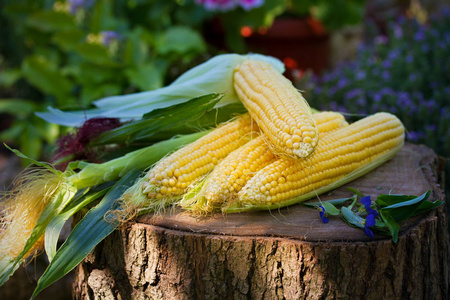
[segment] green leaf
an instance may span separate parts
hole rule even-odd
[[[111,233],[120,225],[120,221],[106,221],[104,217],[108,211],[119,209],[120,207],[118,200],[124,191],[134,183],[142,172],[134,170],[130,172],[125,176],[108,192],[100,203],[88,212],[84,218],[76,225],[56,254],[44,273],[39,280],[36,288],[31,298],[34,298],[44,289],[65,275],[78,265],[94,248],[100,242]]]
[[[162,73],[155,65],[147,63],[147,64],[142,65],[135,68],[125,70],[125,73],[128,78],[130,83],[142,90],[153,90],[162,87],[163,83],[163,78]]]
[[[109,187],[105,187],[99,191],[93,191],[88,193],[89,188],[85,188],[78,191],[69,205],[58,215],[53,218],[48,225],[45,232],[45,250],[47,255],[50,262],[52,261],[56,253],[57,243],[62,229],[67,220],[77,212],[84,207],[93,201],[103,196],[109,189]]]
[[[344,207],[341,208],[341,213],[343,220],[347,222],[349,224],[355,227],[364,228],[363,222],[364,224],[364,219],[358,216],[351,210],[344,206]]]
[[[397,240],[398,242],[399,225],[391,215],[386,211],[380,210],[380,215],[389,231],[391,235],[393,240],[396,244]]]
[[[158,40],[157,49],[156,49],[159,53],[164,55],[173,52],[179,54],[185,54],[191,52],[198,53],[202,53],[206,50],[206,46],[204,41],[201,35],[196,31],[188,27],[180,26],[171,26]]]
[[[38,11],[29,17],[26,23],[29,26],[45,32],[52,32],[65,31],[70,30],[76,28],[76,25],[74,21],[73,17],[68,14],[63,12],[51,11]]]
[[[40,56],[34,55],[25,58],[22,64],[22,71],[25,78],[34,86],[46,94],[50,94],[55,96],[61,100],[67,101],[71,96],[72,85],[71,81],[64,77],[59,71],[54,69],[46,58]]]
[[[17,116],[22,117],[26,116],[32,113],[36,110],[37,106],[33,101],[24,99],[0,99],[0,112],[3,113],[8,113],[13,115],[17,117]]]
[[[430,190],[419,196],[397,195],[379,195],[377,199],[377,204],[381,206],[381,204],[388,204],[388,206],[383,206],[384,209],[391,209],[396,208],[413,205],[419,203],[417,202],[426,201],[429,197],[431,193],[431,191]],[[378,199],[380,199],[380,202],[378,202]]]
[[[338,215],[340,214],[340,210],[336,208],[333,204],[328,201],[326,202],[324,202],[322,206],[324,207],[327,214],[334,215]]]
[[[62,173],[53,168],[49,163],[45,162],[40,162],[34,159],[29,157],[18,150],[10,148],[7,144],[4,144],[5,147],[11,151],[16,155],[21,158],[25,160],[30,164],[33,164],[37,166],[43,167],[58,175]]]
[[[25,130],[26,124],[23,124],[23,122],[14,121],[11,126],[10,126],[6,129],[1,131],[0,134],[0,140],[8,142],[11,141],[19,140],[20,137],[23,131]]]
[[[178,104],[167,108],[157,109],[149,113],[144,115],[142,119],[126,124],[118,128],[105,133],[94,142],[96,144],[102,144],[118,142],[123,142],[130,143],[134,141],[148,138],[157,133],[163,130],[175,127],[197,119],[204,115],[204,113],[212,109],[222,98],[225,94],[211,94],[199,97],[190,100],[184,103]]]
[[[1,73],[0,71],[0,86],[6,87],[10,87],[20,79],[22,75],[20,69],[3,69]]]
[[[378,212],[387,212],[396,222],[400,222],[425,211],[432,208],[436,207],[440,205],[437,201],[435,204],[422,206],[422,209],[419,209],[423,202],[427,201],[430,195],[431,191],[428,191],[422,195],[417,197],[415,196],[390,195],[392,197],[383,197],[384,202],[394,202],[394,204],[381,208]]]
[[[444,201],[433,201],[435,202],[427,201],[423,201],[414,213],[414,215],[418,215],[428,211],[432,209],[436,208],[444,204]]]
[[[52,41],[62,49],[66,51],[74,51],[80,44],[85,36],[85,33],[81,30],[77,28],[72,29],[67,31],[55,33],[52,37]]]
[[[357,189],[349,187],[346,189],[361,197],[365,197],[365,195]]]
[[[43,141],[40,136],[39,132],[34,124],[28,121],[27,120],[24,130],[19,138],[20,142],[20,147],[22,152],[29,157],[34,159],[38,159],[41,157],[43,146]]]
[[[112,67],[119,67],[120,65],[112,60],[106,48],[101,45],[88,43],[81,43],[77,48],[77,52],[87,60],[92,63],[103,66]]]

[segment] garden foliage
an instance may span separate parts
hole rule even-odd
[[[407,130],[406,137],[408,141],[424,144],[432,148],[439,154],[446,157],[450,157],[450,108],[449,104],[450,86],[450,66],[447,61],[450,54],[450,8],[440,14],[431,17],[428,23],[422,24],[414,19],[401,18],[389,24],[387,35],[378,35],[372,41],[361,46],[358,51],[356,59],[322,75],[303,79],[298,85],[301,89],[305,90],[305,97],[313,107],[324,110],[331,110],[344,112],[359,117],[381,111],[387,111],[397,115],[403,122]]]

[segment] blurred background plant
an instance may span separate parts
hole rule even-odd
[[[69,129],[44,122],[34,115],[34,111],[43,111],[48,105],[64,110],[78,110],[90,107],[92,101],[108,96],[126,94],[155,89],[167,85],[186,70],[221,52],[231,52],[244,53],[248,50],[245,29],[258,30],[270,28],[276,18],[292,16],[301,17],[312,15],[324,23],[326,28],[333,30],[348,24],[361,22],[365,0],[338,1],[262,0],[179,0],[175,1],[157,0],[96,0],[38,1],[24,0],[12,1],[0,0],[0,118],[0,140],[18,148],[28,156],[38,159],[47,159],[57,138]],[[222,47],[210,42],[214,37],[208,35],[210,24],[219,22],[224,31]]]
[[[199,30],[205,11],[193,3],[180,4],[174,1],[100,1],[90,0],[44,1],[20,1],[1,1],[0,85],[1,95],[0,110],[3,122],[0,137],[2,141],[14,142],[26,154],[34,158],[41,158],[44,144],[52,145],[60,134],[62,128],[43,122],[33,115],[35,111],[42,111],[49,105],[65,110],[88,108],[92,101],[103,97],[155,89],[167,84],[198,61],[203,61],[208,52],[206,44]]]

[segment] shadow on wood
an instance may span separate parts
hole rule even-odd
[[[447,299],[449,291],[449,241],[445,205],[431,212],[403,222],[397,244],[383,235],[371,239],[363,235],[362,230],[350,227],[338,217],[331,218],[328,224],[322,223],[316,210],[300,205],[295,205],[278,211],[217,215],[205,218],[194,218],[178,210],[164,216],[144,215],[108,237],[77,267],[73,291],[75,299],[432,299]],[[323,200],[352,196],[346,188],[353,187],[368,195],[375,197],[381,193],[420,195],[427,190],[432,189],[432,200],[445,198],[441,184],[443,180],[441,160],[428,147],[407,144],[392,160],[363,177],[326,195],[319,196]]]

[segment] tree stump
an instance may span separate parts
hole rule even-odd
[[[278,210],[224,215],[220,214],[203,218],[194,218],[176,209],[163,216],[145,215],[110,235],[77,267],[73,289],[74,299],[448,299],[450,279],[449,265],[450,261],[446,211],[445,205],[426,214],[417,216],[402,223],[398,241],[394,243],[389,237],[377,235],[372,239],[364,235],[362,230],[351,227],[338,217],[331,217],[328,224],[322,223],[317,210],[299,204]],[[374,197],[383,193],[420,195],[431,188],[433,200],[446,198],[441,185],[443,181],[442,161],[426,146],[407,145],[390,161],[363,177],[320,198],[325,200],[352,196],[347,187],[357,188],[365,194]]]

